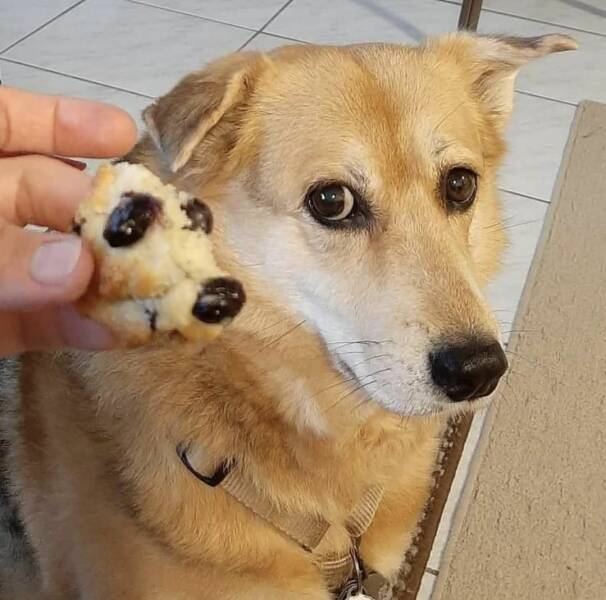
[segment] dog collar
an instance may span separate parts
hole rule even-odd
[[[391,600],[391,584],[378,573],[366,571],[358,552],[359,541],[372,522],[383,496],[383,487],[375,485],[368,487],[343,525],[330,523],[320,516],[290,511],[278,510],[269,497],[265,495],[247,478],[241,472],[235,460],[227,460],[222,462],[212,475],[204,475],[195,469],[188,457],[189,445],[181,443],[177,447],[177,453],[185,468],[200,481],[211,488],[220,488],[268,524],[312,555],[312,560],[321,571],[328,587],[333,592],[335,600],[347,600],[352,599]],[[351,541],[350,549],[345,554],[321,556],[316,549],[329,529],[336,527],[344,528]]]

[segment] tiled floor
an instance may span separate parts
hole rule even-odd
[[[167,90],[183,74],[221,54],[243,48],[261,50],[292,42],[344,43],[373,40],[416,43],[428,35],[451,30],[456,26],[460,0],[19,0],[0,0],[0,66],[3,83],[49,93],[61,93],[113,102],[137,117],[152,97]],[[519,77],[516,106],[509,135],[510,151],[500,180],[511,243],[502,274],[489,293],[505,331],[509,330],[544,218],[576,103],[585,97],[606,102],[606,3],[602,0],[486,0],[480,21],[480,31],[524,35],[563,31],[576,36],[582,50],[546,58],[526,68]],[[434,572],[440,570],[440,558],[453,513],[482,424],[481,415],[476,419],[428,567]],[[419,598],[430,598],[435,575],[427,572]]]

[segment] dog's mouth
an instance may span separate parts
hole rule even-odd
[[[374,377],[369,380],[364,377],[359,377],[349,365],[342,359],[333,356],[332,358],[339,373],[343,376],[344,380],[348,385],[348,389],[341,397],[346,397],[355,393],[363,396],[362,402],[357,401],[356,407],[372,405],[381,406],[396,415],[416,416],[421,417],[438,414],[453,408],[452,404],[445,399],[429,399],[413,408],[404,406],[400,407],[392,406],[387,407],[373,392],[374,386],[377,382]],[[412,395],[408,399],[412,399]]]
[[[328,343],[324,342],[327,353],[333,366],[342,378],[343,387],[339,386],[339,391],[336,403],[341,405],[350,402],[355,409],[363,407],[368,408],[381,408],[395,415],[416,416],[420,417],[438,414],[446,410],[452,410],[456,407],[433,386],[430,381],[423,377],[418,376],[406,382],[406,375],[409,370],[401,361],[390,361],[389,363],[379,364],[367,374],[356,373],[355,365],[351,366],[337,351],[331,351]],[[391,388],[399,391],[398,395],[391,397],[388,392]],[[398,366],[402,369],[402,383],[400,383],[397,371]],[[380,358],[380,356],[374,356],[370,358]],[[358,362],[366,362],[366,359]]]

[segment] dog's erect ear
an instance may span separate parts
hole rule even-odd
[[[520,67],[533,60],[552,53],[577,49],[577,43],[572,37],[562,34],[554,34],[532,37],[487,36],[459,33],[439,38],[435,41],[441,50],[455,56],[470,73],[476,93],[488,115],[500,128],[504,127],[512,110],[515,79]]]
[[[259,73],[269,63],[266,55],[255,53],[237,53],[218,60],[210,64],[204,69],[186,76],[166,95],[160,98],[143,112],[143,118],[150,136],[160,152],[166,167],[175,172],[182,168],[190,159],[194,151],[220,122],[227,119],[241,107],[250,96]]]

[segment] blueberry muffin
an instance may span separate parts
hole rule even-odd
[[[101,166],[95,177],[92,194],[79,207],[74,223],[74,230],[91,246],[95,259],[95,273],[89,290],[78,306],[83,313],[108,327],[120,341],[129,346],[144,344],[157,332],[175,332],[191,341],[210,341],[220,333],[223,326],[238,314],[245,301],[245,293],[240,283],[220,270],[214,260],[209,235],[212,228],[212,215],[208,207],[200,200],[163,182],[142,165],[123,163]]]

